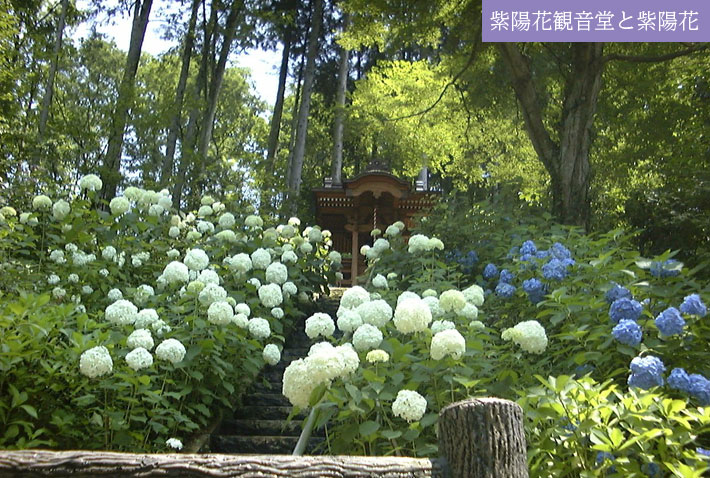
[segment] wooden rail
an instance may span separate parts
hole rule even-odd
[[[428,459],[389,457],[256,455],[186,454],[139,454],[108,452],[28,450],[14,451],[0,451],[0,478],[70,477],[74,478],[107,477],[150,478],[154,477],[211,478],[242,477],[247,478],[312,478],[321,477],[344,478],[368,478],[373,477],[396,478],[528,478],[522,409],[513,402],[492,398],[464,400],[450,405],[441,410],[439,424],[439,446],[443,459]]]

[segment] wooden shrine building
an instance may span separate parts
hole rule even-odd
[[[339,184],[332,184],[331,178],[326,178],[323,188],[314,188],[316,221],[322,228],[332,232],[333,249],[344,254],[352,254],[352,259],[343,259],[343,285],[354,285],[358,275],[363,273],[366,267],[365,258],[359,252],[362,245],[372,245],[371,231],[377,227],[383,231],[395,221],[401,221],[410,229],[416,216],[424,215],[432,207],[439,193],[428,189],[427,172],[424,168],[413,188],[410,182],[396,177],[389,172],[380,163],[374,162],[369,164],[364,172]]]

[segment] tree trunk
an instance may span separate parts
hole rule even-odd
[[[349,51],[342,46],[340,50],[338,81],[336,97],[333,132],[333,146],[331,168],[332,185],[341,185],[341,179],[343,148],[343,141],[345,110],[345,105],[347,86],[347,82],[349,74]],[[348,17],[347,12],[343,17],[343,32],[347,31]]]
[[[119,88],[115,111],[114,111],[106,155],[101,173],[103,184],[102,198],[109,200],[115,196],[117,186],[121,178],[120,172],[123,137],[129,111],[133,104],[135,80],[147,25],[153,0],[136,0],[129,47],[123,76]]]
[[[230,477],[271,478],[277,477],[314,478],[326,476],[336,478],[367,478],[371,477],[396,478],[406,477],[417,478],[446,478],[446,465],[443,461],[417,458],[344,456],[233,455],[205,454],[136,454],[109,452],[23,450],[19,451],[0,451],[0,475],[6,478],[34,478],[45,477],[58,478],[131,477],[151,478],[156,477],[203,478],[225,478]]]
[[[295,92],[294,105],[292,110],[291,133],[289,140],[289,153],[287,161],[285,186],[286,190],[286,198],[288,194],[288,187],[292,171],[293,157],[297,127],[298,113],[298,109],[303,88],[303,75],[305,67],[305,54],[303,54],[299,65],[295,87]],[[283,212],[286,213],[286,199],[284,199],[284,205]]]
[[[284,35],[284,44],[279,74],[279,79],[277,91],[277,96],[271,120],[267,149],[267,171],[272,174],[275,168],[276,154],[278,149],[280,128],[283,110],[285,95],[285,90],[288,71],[290,52],[293,34],[293,28],[289,26]]]
[[[210,19],[203,27],[203,48],[199,70],[195,82],[193,96],[193,103],[188,118],[188,122],[185,135],[181,142],[181,153],[177,176],[174,185],[172,193],[173,203],[177,209],[181,209],[181,204],[187,170],[194,158],[194,154],[197,135],[197,124],[199,120],[200,106],[202,102],[201,97],[203,91],[207,89],[207,74],[211,49],[210,46],[215,30],[217,19],[218,7],[214,1],[211,7]]]
[[[48,119],[53,97],[55,79],[59,63],[59,58],[62,46],[63,37],[69,0],[62,0],[60,14],[57,24],[55,35],[55,40],[51,64],[46,83],[45,92],[41,106],[38,130],[38,142],[41,149],[45,138]],[[53,176],[57,178],[57,169],[56,160],[52,154],[48,159]]]
[[[222,84],[227,61],[235,34],[239,15],[241,9],[244,4],[242,0],[234,0],[231,5],[229,14],[225,26],[219,58],[211,79],[209,88],[206,108],[202,119],[197,151],[198,151],[197,164],[193,180],[200,191],[204,186],[205,180],[204,173],[210,141],[211,141],[218,100]]]
[[[161,170],[160,181],[161,188],[167,185],[172,173],[177,140],[181,122],[183,104],[186,87],[189,74],[189,70],[194,44],[194,38],[199,6],[202,0],[193,0],[190,17],[186,34],[181,64],[181,70],[178,83],[176,87],[175,99],[173,109],[173,116],[167,140],[166,151]]]
[[[304,159],[311,97],[315,75],[315,64],[319,49],[318,42],[322,20],[322,0],[314,0],[313,9],[313,18],[309,35],[306,58],[306,63],[300,104],[299,108],[293,157],[286,205],[287,210],[293,215],[297,209],[297,202],[302,179],[302,171]]]
[[[543,121],[543,114],[528,60],[514,43],[502,43],[497,45],[511,72],[513,87],[521,107],[528,135],[539,158],[550,175],[552,187],[552,213],[564,224],[588,226],[590,215],[589,193],[590,181],[589,152],[591,141],[590,135],[599,94],[603,67],[603,43],[576,43],[571,45],[573,61],[567,80],[561,121],[557,133],[559,143],[553,141]]]
[[[520,406],[511,401],[494,398],[470,399],[450,404],[442,409],[439,415],[439,449],[448,462],[453,478],[528,478],[526,444],[523,423],[523,412]]]

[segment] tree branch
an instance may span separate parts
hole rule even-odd
[[[430,106],[420,111],[414,113],[393,118],[384,118],[384,121],[397,121],[427,114],[435,108],[441,101],[449,88],[454,85],[459,78],[468,70],[475,60],[480,42],[477,38],[481,37],[476,33],[474,43],[471,50],[471,53],[464,67],[446,84],[438,97]]]
[[[628,55],[614,54],[606,55],[602,60],[603,64],[610,61],[623,61],[641,63],[649,63],[667,61],[682,56],[688,55],[697,52],[707,50],[710,48],[710,43],[706,43],[702,44],[696,45],[685,49],[663,55],[654,56],[634,55]]]

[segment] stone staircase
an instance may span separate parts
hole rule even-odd
[[[210,450],[215,453],[238,454],[291,454],[297,443],[303,421],[306,416],[303,412],[288,421],[287,419],[292,410],[290,403],[281,393],[283,372],[292,361],[306,356],[312,343],[304,331],[305,317],[287,339],[280,362],[275,366],[266,366],[244,397],[242,406],[237,408],[232,416],[226,416],[210,439]],[[337,290],[329,297],[321,298],[317,304],[317,310],[329,313],[334,320],[342,290]],[[322,431],[314,430],[306,449],[306,454],[314,454],[325,439]]]

